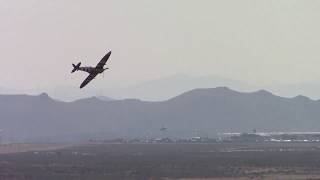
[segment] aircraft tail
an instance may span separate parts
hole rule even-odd
[[[71,65],[73,65],[73,69],[71,73],[73,73],[78,70],[79,70],[81,63],[80,61],[77,65],[73,64]]]

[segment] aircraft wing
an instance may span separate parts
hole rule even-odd
[[[99,73],[91,73],[83,82],[80,87],[81,88],[85,87],[88,83],[94,79],[98,74]]]
[[[111,54],[111,51],[105,55],[100,61],[97,65],[96,68],[102,69],[108,60]]]

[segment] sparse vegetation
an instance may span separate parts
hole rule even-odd
[[[59,150],[49,151],[42,151],[0,155],[0,179],[11,180],[49,180],[53,179],[66,180],[74,179],[81,180],[103,180],[110,179],[114,180],[119,179],[140,180],[153,178],[155,179],[204,178],[245,178],[260,179],[282,175],[301,177],[300,178],[312,177],[320,178],[320,151],[317,143],[214,143],[212,144],[111,144],[89,145],[78,147],[67,148]]]

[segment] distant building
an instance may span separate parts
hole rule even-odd
[[[221,141],[231,141],[252,142],[260,142],[264,141],[283,142],[320,142],[320,132],[266,132],[261,132],[257,133],[226,133],[218,134]]]
[[[171,143],[174,141],[168,138],[158,138],[153,140],[157,143]]]
[[[258,135],[253,133],[244,133],[239,136],[232,136],[231,139],[233,141],[250,142],[262,142],[269,138],[267,138],[263,136]]]
[[[202,140],[202,138],[200,137],[192,137],[191,140],[191,142],[201,142]]]

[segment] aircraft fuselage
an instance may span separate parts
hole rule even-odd
[[[105,69],[101,68],[89,67],[79,67],[79,69],[77,70],[84,71],[90,73],[99,73],[97,74],[103,73]]]

